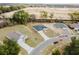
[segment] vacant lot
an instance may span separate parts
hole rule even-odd
[[[50,29],[46,29],[48,30],[42,31],[50,38],[57,36],[58,33],[57,33],[54,31]]]
[[[72,13],[76,11],[79,11],[79,8],[51,8],[45,7],[47,8],[41,7],[27,7],[29,8],[25,8],[21,9],[23,10],[29,13],[29,14],[33,14],[37,17],[36,18],[40,19],[38,18],[42,18],[40,16],[40,12],[43,11],[44,11],[48,12],[48,16],[49,16],[51,12],[52,13],[54,14],[53,18],[58,19],[65,19],[69,20],[70,19],[70,15],[69,17],[68,13]],[[6,17],[10,17],[17,11],[13,11],[11,12],[10,12],[2,14],[3,15]],[[49,18],[50,17],[48,17],[48,18]]]

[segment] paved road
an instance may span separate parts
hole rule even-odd
[[[39,46],[38,46],[33,50],[32,51],[30,54],[33,55],[41,55],[41,50],[42,50],[47,47],[51,44],[53,44],[55,42],[60,40],[61,39],[66,40],[68,40],[70,38],[66,36],[68,35],[61,35],[56,37],[55,37],[51,39],[45,41],[39,44]],[[60,39],[59,39],[59,38],[60,38]]]
[[[48,40],[46,40],[41,43],[35,48],[30,47],[30,46],[25,43],[25,39],[24,36],[21,36],[19,40],[18,39],[18,44],[28,52],[28,54],[33,55],[41,55],[43,53],[41,53],[43,49],[47,47],[52,44],[53,46],[54,42],[61,40],[59,39],[68,40],[70,41],[69,38],[70,40],[70,35],[69,37],[68,33],[66,34],[62,34],[56,37],[54,37]]]

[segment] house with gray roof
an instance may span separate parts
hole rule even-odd
[[[20,39],[22,35],[25,39],[26,36],[19,32],[11,32],[7,34],[7,37],[8,39],[16,41]]]

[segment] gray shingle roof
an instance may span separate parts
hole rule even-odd
[[[24,35],[22,33],[18,32],[10,32],[9,34],[8,32],[7,38],[13,40],[11,39],[17,40],[22,36],[20,35]]]

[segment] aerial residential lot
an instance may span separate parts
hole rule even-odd
[[[5,27],[5,28],[1,28],[0,31],[1,34],[0,35],[1,40],[0,40],[2,42],[3,40],[6,40],[6,37],[8,33],[10,33],[10,32],[20,32],[23,33],[25,35],[28,36],[28,39],[26,39],[26,44],[27,44],[32,47],[34,48],[39,45],[41,42],[43,42],[44,40],[43,37],[38,33],[33,28],[34,25],[41,25],[41,24],[44,25],[44,24],[49,24],[49,23],[29,23],[27,25],[15,25],[15,26],[11,26],[11,27]],[[55,33],[56,32],[50,29],[48,29],[46,31],[43,32],[50,38],[57,36],[59,34]],[[50,46],[48,47],[48,50],[45,50],[45,52],[43,52],[44,54],[49,54],[51,52],[51,50],[49,50],[49,49],[52,49],[53,46]],[[21,51],[20,54],[27,54],[27,51],[26,52],[24,52],[25,50],[23,48],[21,48]],[[50,52],[48,53],[48,52]],[[47,52],[46,51],[47,51]]]
[[[28,40],[26,42],[33,47],[34,47],[43,40],[41,36],[37,33],[35,32],[31,29],[24,25],[15,25],[15,26],[3,28],[4,29],[0,29],[0,34],[1,32],[0,37],[2,40],[1,41],[5,39],[5,38],[9,32],[16,32],[17,31],[22,33],[27,36],[28,36]],[[35,42],[36,40],[36,44]],[[32,34],[33,34],[33,35],[32,36]]]
[[[19,35],[18,39],[16,39],[16,42],[17,42],[21,49],[20,50],[19,54],[23,55],[22,54],[24,55],[25,54],[26,55],[26,54],[30,54],[30,55],[37,55],[37,54],[40,55],[40,54],[49,55],[52,54],[55,49],[58,49],[60,51],[60,54],[63,54],[64,49],[66,46],[69,46],[70,43],[71,43],[71,38],[75,37],[75,40],[76,38],[79,39],[79,36],[78,35],[79,35],[79,24],[76,19],[76,21],[74,21],[74,23],[72,21],[74,18],[72,17],[74,15],[73,12],[77,11],[76,12],[79,11],[79,8],[49,8],[49,7],[26,7],[22,9],[16,10],[15,11],[7,12],[6,13],[1,13],[1,15],[0,16],[2,16],[3,18],[0,18],[0,19],[2,19],[0,20],[1,22],[0,22],[2,26],[0,27],[0,44],[4,42],[4,40],[10,39],[8,38],[9,36],[8,36],[9,33],[12,33],[11,35],[12,35],[17,38],[17,36]],[[42,11],[45,11],[45,12],[43,16],[46,16],[46,14],[45,14],[47,12],[47,17],[44,18],[41,17],[42,16],[41,13]],[[1,20],[5,20],[7,22],[4,24],[4,22],[2,21]],[[52,15],[52,18],[51,17],[49,17],[51,15],[51,12],[53,15]],[[78,26],[77,29],[75,25],[77,25]],[[72,16],[69,15],[70,12]],[[14,32],[16,35],[13,34]],[[32,16],[35,16],[35,17],[32,17]],[[71,19],[71,16],[73,19]],[[71,26],[71,25],[74,25],[74,26]],[[53,20],[52,22],[51,20]],[[55,20],[57,20],[56,22]],[[13,40],[12,38],[11,40]],[[76,15],[79,16],[79,15]],[[16,12],[16,13],[15,13]],[[79,18],[78,18],[79,19]],[[79,21],[79,20],[78,20]],[[75,24],[75,25],[74,24]],[[13,33],[12,33],[13,32]],[[10,36],[11,37],[11,36]],[[16,50],[16,49],[15,49]],[[12,51],[13,51],[13,50]]]
[[[0,41],[3,42],[1,41],[6,40],[6,37],[8,33],[13,32],[20,32],[24,34],[26,36],[28,36],[28,40],[27,38],[26,42],[29,46],[34,47],[38,45],[41,41],[43,41],[42,37],[37,33],[35,32],[31,29],[24,25],[14,25],[16,26],[7,27],[0,29],[0,34],[1,32],[0,37]],[[24,54],[26,52],[21,53]],[[22,49],[23,51],[25,50],[23,49]]]

